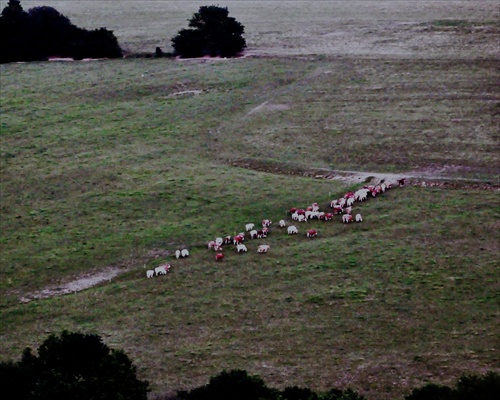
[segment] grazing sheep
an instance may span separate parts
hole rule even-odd
[[[250,238],[252,239],[256,239],[258,235],[258,231],[257,230],[253,230],[248,234],[250,234]]]
[[[236,244],[242,243],[244,240],[244,236],[240,234],[239,234],[233,237],[233,243]]]
[[[221,251],[222,249],[222,245],[215,244],[213,247],[214,251]]]
[[[254,224],[252,223],[248,223],[250,224],[246,224],[245,227],[245,228],[247,232],[252,230],[253,228],[254,230]]]
[[[369,190],[364,188],[358,190],[354,193],[354,197],[356,201],[363,201],[367,199],[367,196],[369,192]]]
[[[298,217],[297,221],[300,222],[306,222],[307,220],[306,215],[304,214],[299,214]]]
[[[289,235],[295,234],[298,234],[298,228],[297,230],[296,226],[292,225],[287,228],[287,231]]]
[[[269,219],[266,219],[262,220],[262,226],[265,227],[269,227],[271,225],[272,221]]]
[[[270,245],[259,245],[258,248],[258,253],[268,253],[266,252],[270,249]]]
[[[317,236],[317,231],[313,229],[309,230],[308,230],[306,234],[307,237],[310,238]]]
[[[211,240],[213,241],[209,241],[208,244],[208,249],[212,249],[215,245],[216,244],[215,241]]]
[[[342,222],[344,223],[348,223],[353,221],[353,216],[350,214],[344,214],[342,217]]]
[[[351,207],[354,203],[355,201],[355,197],[349,197],[346,201],[346,205],[349,207]]]
[[[180,250],[176,250],[175,252],[175,256],[178,260],[179,259],[181,255],[181,251]]]
[[[266,238],[267,236],[267,232],[269,232],[264,230],[265,229],[267,228],[262,228],[264,229],[262,230],[257,231],[257,238]]]
[[[286,224],[285,220],[280,220],[279,223],[279,227],[283,227],[282,228],[286,226]]]
[[[155,268],[154,270],[156,274],[156,276],[161,275],[166,275],[170,268],[170,265],[168,264],[163,264],[165,265],[160,265],[160,266]]]
[[[222,253],[217,253],[215,257],[216,262],[217,261],[221,261],[224,257],[224,254]]]
[[[342,214],[343,210],[343,207],[342,207],[338,205],[333,207],[333,214],[335,215]]]
[[[233,244],[233,238],[230,236],[226,236],[224,239],[223,244]]]
[[[215,243],[220,246],[223,244],[223,239],[222,237],[218,237],[215,239]]]
[[[355,218],[356,222],[362,222],[363,220],[361,214],[356,214]]]
[[[332,220],[333,216],[333,213],[325,213],[324,217],[324,221],[328,221]]]
[[[319,211],[319,207],[318,203],[313,203],[312,206],[312,210],[313,212],[317,212]]]
[[[338,200],[336,199],[332,200],[330,203],[330,207],[333,208],[338,205]]]
[[[352,212],[352,206],[344,208],[344,214],[351,214]]]
[[[187,249],[183,249],[181,252],[181,257],[188,257],[189,255],[189,251]]]
[[[147,275],[147,278],[151,278],[155,275],[155,271],[153,270],[148,270],[146,271]]]
[[[246,252],[248,251],[246,246],[243,244],[238,244],[237,246],[236,244],[236,249],[238,253],[242,252]]]
[[[292,213],[291,216],[292,220],[297,221],[298,221],[299,218],[299,214],[296,212]]]

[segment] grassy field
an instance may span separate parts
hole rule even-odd
[[[245,25],[249,44],[248,57],[232,60],[125,59],[112,61],[11,64],[0,66],[1,179],[0,360],[18,358],[25,346],[37,347],[47,335],[65,329],[100,334],[109,346],[124,349],[153,388],[152,398],[168,391],[200,385],[223,369],[240,368],[261,376],[269,386],[308,386],[316,390],[350,386],[371,399],[394,399],[427,382],[451,384],[464,372],[499,371],[498,346],[499,188],[499,69],[494,44],[498,39],[498,4],[491,2],[377,2],[313,2],[309,8],[294,2],[227,2],[231,14]],[[152,51],[183,26],[199,5],[190,2],[70,1],[22,1],[24,9],[41,4],[52,5],[81,27],[109,27],[130,51]],[[309,241],[303,233],[293,238],[275,226],[291,206],[304,207],[316,201],[326,210],[329,201],[362,184],[306,177],[304,171],[339,169],[434,176],[436,182],[456,183],[453,188],[415,184],[391,190],[354,208],[365,217],[362,224],[308,222],[319,230],[319,237]],[[206,241],[243,230],[245,223],[273,219],[269,254],[256,254],[257,241],[250,241],[248,255],[227,249],[225,261],[218,265]],[[120,275],[88,289],[63,296],[49,295],[79,279],[112,269]],[[146,280],[145,270],[165,261],[172,263],[171,275]],[[176,261],[171,252],[178,248],[189,247],[191,257]]]

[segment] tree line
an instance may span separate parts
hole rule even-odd
[[[59,335],[51,335],[38,347],[36,355],[29,347],[24,350],[20,361],[0,361],[0,384],[3,400],[13,400],[146,400],[150,389],[148,381],[137,379],[137,368],[123,351],[110,349],[98,335],[64,331]],[[173,395],[165,396],[164,400],[358,400],[368,400],[363,396],[349,388],[343,390],[335,388],[325,392],[318,393],[306,387],[291,386],[281,390],[268,387],[259,376],[250,375],[244,370],[223,371],[210,379],[208,384],[189,390],[179,390]],[[404,400],[495,400],[500,397],[500,373],[489,372],[484,375],[464,375],[459,379],[454,387],[450,387],[431,383],[412,391]]]
[[[0,63],[46,60],[51,57],[61,57],[79,60],[85,58],[122,58],[125,54],[112,31],[103,28],[88,30],[77,27],[68,18],[52,7],[40,6],[24,11],[19,0],[10,0],[0,15]],[[243,36],[244,26],[229,15],[227,7],[211,6],[201,6],[189,21],[189,28],[180,30],[171,40],[174,53],[170,56],[191,57],[234,57],[241,53],[246,46],[246,42]],[[153,56],[168,56],[158,46]]]

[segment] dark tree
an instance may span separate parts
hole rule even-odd
[[[256,376],[249,376],[245,370],[233,370],[228,372],[224,371],[218,375],[210,379],[209,384],[195,389],[189,392],[178,392],[179,399],[186,400],[258,400],[276,400],[278,392],[275,390],[267,388],[265,384],[261,378]]]
[[[45,6],[35,7],[26,12],[22,8],[19,0],[10,0],[8,4],[3,10],[0,17],[0,63],[16,61],[23,61],[44,60],[51,56],[80,58],[113,58],[122,57],[123,53],[114,34],[104,28],[91,31],[79,28],[72,24],[68,18],[60,13],[55,8]]]
[[[21,377],[23,381],[21,388],[27,393],[26,398],[16,393],[16,399],[38,400],[117,400],[147,400],[148,382],[138,380],[136,376],[136,368],[122,350],[109,349],[97,335],[87,335],[65,331],[59,336],[51,335],[38,349],[38,357],[27,347],[23,353],[21,361],[15,365],[8,365],[1,370],[4,376],[12,376],[14,381],[5,383],[7,387],[6,393],[13,393],[18,389],[13,386],[17,378]]]
[[[296,386],[292,386],[294,387],[289,387],[285,388],[281,394],[282,400],[317,400],[318,398],[317,394],[308,388],[300,388]]]
[[[227,7],[213,6],[201,6],[189,22],[190,29],[183,29],[179,31],[178,35],[172,38],[172,43],[176,54],[182,57],[199,57],[208,56],[233,57],[241,53],[246,46],[246,41],[242,36],[244,32],[244,26],[233,18],[228,16],[229,13]]]

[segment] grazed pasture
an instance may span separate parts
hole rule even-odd
[[[317,390],[350,386],[371,399],[395,399],[427,381],[451,384],[464,372],[498,371],[499,91],[498,53],[492,48],[498,39],[498,3],[490,2],[394,2],[308,2],[233,2],[227,2],[230,12],[248,28],[248,57],[232,60],[131,59],[82,63],[37,63],[1,65],[1,172],[1,360],[18,357],[25,346],[37,347],[48,333],[65,329],[99,333],[110,346],[124,349],[138,366],[141,377],[150,380],[155,394],[202,384],[224,368],[241,368],[260,375],[270,386],[305,385]],[[305,177],[303,171],[324,171],[326,175],[337,169],[427,175],[457,183],[453,188],[415,185],[394,189],[357,207],[365,219],[362,224],[309,223],[320,231],[317,238],[290,237],[276,227],[265,242],[272,245],[269,254],[256,254],[257,242],[248,242],[249,254],[227,251],[225,260],[217,265],[205,241],[243,230],[245,224],[270,217],[276,224],[291,206],[305,206],[316,201],[325,209],[330,199],[362,184]],[[78,25],[91,29],[95,24],[113,29],[123,44],[133,51],[151,51],[186,23],[199,4],[187,2],[102,2],[80,1],[21,2],[25,10],[35,4],[53,5]],[[90,289],[72,294],[22,302],[22,298],[49,287],[53,288],[109,269],[122,273]],[[172,274],[147,280],[145,270],[165,261],[172,263]],[[191,257],[176,261],[171,252],[187,245]]]

